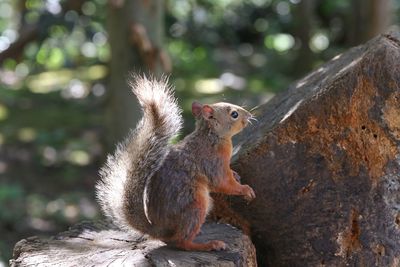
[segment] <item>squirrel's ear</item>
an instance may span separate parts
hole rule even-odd
[[[202,113],[203,117],[207,120],[213,117],[214,110],[211,106],[207,105],[203,105],[202,109]]]
[[[195,118],[199,117],[201,114],[203,105],[200,103],[196,101],[195,100],[192,104],[192,113]]]

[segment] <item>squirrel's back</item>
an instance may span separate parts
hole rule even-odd
[[[130,84],[143,110],[143,117],[124,142],[118,145],[114,154],[109,156],[105,165],[100,172],[101,179],[96,186],[98,200],[105,214],[112,219],[114,223],[123,228],[132,227],[140,231],[148,233],[150,225],[147,217],[146,202],[147,196],[146,187],[150,179],[163,163],[170,149],[169,144],[170,139],[176,135],[181,128],[182,120],[179,107],[165,78],[160,81],[144,77],[134,76],[131,80]]]

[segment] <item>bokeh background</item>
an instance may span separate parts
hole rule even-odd
[[[152,72],[157,76],[163,73],[170,73],[170,81],[175,85],[180,104],[185,110],[185,134],[194,127],[189,111],[191,103],[195,98],[203,102],[228,101],[251,108],[265,102],[289,84],[343,51],[366,41],[387,30],[399,30],[400,0],[159,0],[0,0],[0,266],[6,266],[17,241],[32,235],[47,236],[64,230],[80,220],[100,218],[101,214],[95,201],[94,186],[98,177],[98,171],[107,154],[135,123],[140,116],[135,98],[129,94],[126,84],[128,70]]]

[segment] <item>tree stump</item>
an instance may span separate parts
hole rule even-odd
[[[36,237],[32,237],[19,241],[14,248],[13,258],[10,262],[10,266],[141,266],[234,266],[257,266],[256,262],[255,249],[249,237],[243,234],[237,229],[231,226],[223,224],[203,224],[202,232],[195,240],[203,242],[214,239],[224,240],[228,247],[226,251],[210,252],[189,252],[167,247],[163,242],[149,239],[140,233],[127,233],[119,230],[110,224],[103,222],[85,222],[74,226],[69,230],[49,239],[43,239]]]
[[[256,191],[256,199],[248,205],[238,198],[216,196],[215,207],[221,217],[239,222],[245,228],[250,225],[258,256],[262,266],[400,266],[400,33],[389,33],[378,37],[333,59],[302,79],[290,86],[288,90],[260,107],[258,117],[259,123],[244,131],[237,141],[237,151],[232,168],[241,175],[242,183],[251,185]],[[233,214],[228,215],[228,206]]]

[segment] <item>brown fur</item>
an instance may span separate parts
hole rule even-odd
[[[243,109],[233,105],[224,103],[209,105],[214,109],[213,117],[217,120],[198,118],[196,130],[179,143],[173,146],[164,163],[152,179],[150,192],[149,213],[149,218],[152,224],[149,235],[186,250],[203,250],[222,249],[226,246],[220,241],[211,242],[203,245],[195,244],[192,241],[198,233],[210,208],[211,199],[209,195],[210,192],[218,192],[233,195],[242,195],[250,199],[255,197],[253,190],[247,185],[242,185],[237,182],[230,167],[230,160],[232,153],[232,146],[231,137],[247,125],[249,113]],[[230,111],[237,108],[240,117],[234,121],[230,118]],[[169,236],[164,234],[167,227]]]
[[[234,178],[234,174],[230,167],[230,160],[232,153],[231,137],[241,131],[251,118],[251,114],[242,108],[228,103],[218,103],[210,105],[202,105],[197,102],[193,103],[192,110],[197,122],[195,131],[173,146],[167,142],[179,131],[181,123],[180,111],[166,83],[136,77],[137,81],[134,85],[134,90],[144,110],[144,117],[135,130],[109,159],[106,166],[102,170],[102,179],[97,186],[97,194],[104,212],[113,219],[123,228],[128,229],[133,228],[184,250],[218,250],[226,248],[224,242],[216,240],[201,244],[193,242],[213,204],[209,192],[218,192],[231,195],[241,195],[249,199],[255,198],[254,191],[247,185],[242,185]]]

